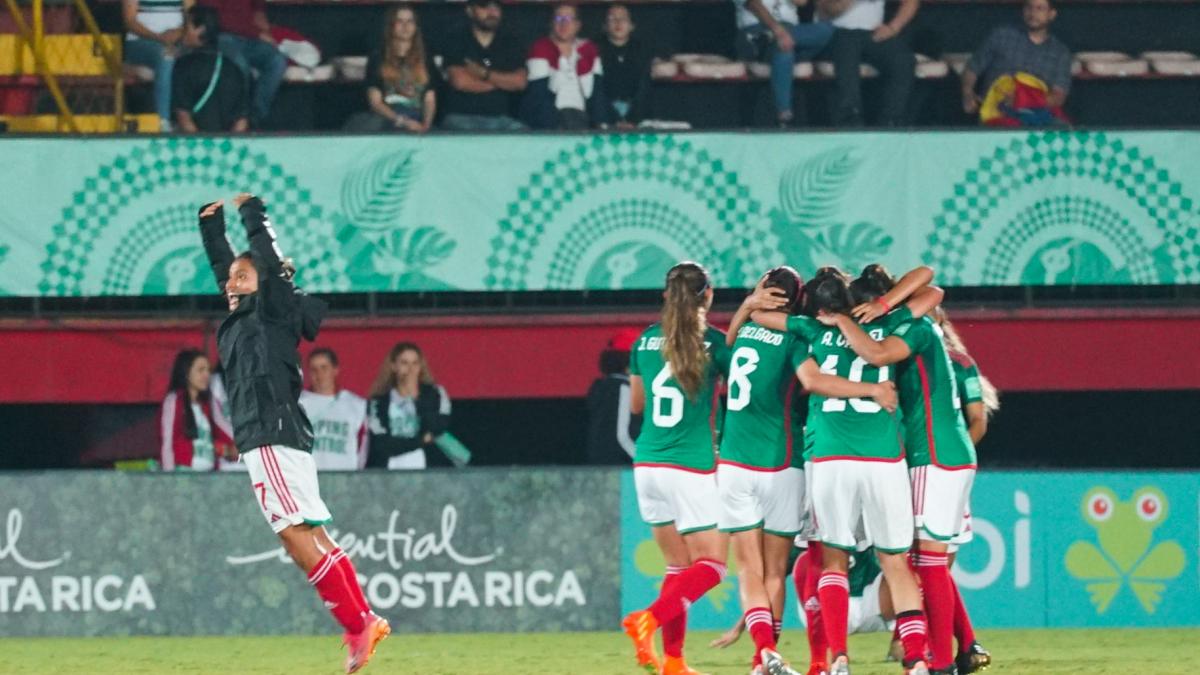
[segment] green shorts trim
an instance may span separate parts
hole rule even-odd
[[[891,549],[875,546],[875,551],[889,554],[894,554],[892,555],[907,553],[912,549],[911,545],[906,547],[895,549]]]
[[[735,533],[753,530],[756,529],[761,529],[764,523],[761,520],[752,525],[729,528],[719,528],[719,531],[726,533]]]
[[[322,526],[333,522],[333,518],[331,517],[324,520],[320,520],[304,519],[304,524],[315,527]]]
[[[712,530],[717,528],[717,523],[706,525],[687,529],[683,530],[679,530],[679,534],[684,535],[705,531]]]
[[[825,546],[828,546],[836,549],[848,552],[853,553],[857,552],[857,546],[844,546],[839,544],[835,544],[821,539],[821,543]]]
[[[920,533],[925,533],[934,541],[941,543],[948,543],[955,538],[956,535],[945,536],[939,535],[929,530],[926,526],[922,525],[919,529],[917,539],[921,539]]]
[[[668,521],[656,522],[651,522],[647,521],[647,525],[651,527],[663,527],[674,524],[673,519]]]
[[[764,528],[764,533],[774,535],[780,537],[793,538],[799,534],[801,530],[785,532],[773,530]]]

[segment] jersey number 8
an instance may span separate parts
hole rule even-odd
[[[855,412],[867,414],[876,413],[882,410],[881,406],[873,400],[858,398],[844,399],[840,398],[827,398],[823,403],[822,412],[842,412],[847,409],[847,400]],[[868,364],[863,358],[857,357],[851,364],[847,379],[853,382],[860,383],[863,377],[864,369]],[[820,365],[820,371],[825,374],[836,375],[839,355],[830,353]],[[888,380],[889,366],[882,366],[878,370],[880,383]]]
[[[730,367],[728,389],[728,397],[727,406],[730,411],[739,411],[747,407],[751,399],[751,383],[748,376],[756,370],[760,359],[758,352],[753,347],[741,347],[733,353]]]

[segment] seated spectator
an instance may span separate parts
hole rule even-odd
[[[321,347],[313,350],[308,356],[307,367],[310,388],[301,392],[299,401],[313,427],[314,440],[312,454],[318,470],[358,470],[365,466],[367,455],[366,400],[347,390],[339,389],[337,384],[339,369],[337,355],[332,349]]]
[[[771,84],[779,126],[788,127],[794,119],[793,100],[794,67],[797,60],[809,60],[826,47],[835,29],[827,20],[801,23],[798,8],[807,4],[808,0],[738,0],[737,19],[740,36],[738,43],[740,56],[746,60],[768,60],[771,67]]]
[[[588,422],[587,451],[587,463],[595,465],[629,465],[637,451],[634,441],[641,427],[641,418],[630,413],[630,383],[628,374],[631,348],[640,335],[640,329],[627,329],[616,334],[601,353],[599,361],[601,376],[592,383],[587,394]]]
[[[160,420],[160,457],[163,471],[187,470],[198,471],[212,471],[216,469],[218,456],[227,457],[236,456],[230,431],[216,422],[209,388],[210,378],[210,364],[204,353],[194,350],[182,350],[175,358],[166,395],[162,405]]]
[[[606,16],[605,31],[598,44],[604,74],[603,87],[610,109],[607,118],[619,128],[632,129],[648,114],[651,74],[652,51],[635,33],[635,27],[628,9],[625,5],[614,5],[609,8]]]
[[[1009,25],[999,27],[992,31],[978,50],[973,53],[961,77],[963,110],[972,115],[980,111],[981,94],[986,95],[997,81],[1004,76],[1015,77],[1020,73],[1031,75],[1045,85],[1044,104],[1047,109],[1060,109],[1065,103],[1071,85],[1071,54],[1067,47],[1049,32],[1050,26],[1058,14],[1051,0],[1025,0],[1023,8],[1023,26]]]
[[[154,93],[155,109],[160,119],[160,127],[163,132],[171,132],[171,76],[177,50],[183,38],[184,4],[183,0],[122,0],[122,13],[127,32],[124,48],[125,61],[150,68],[154,73]]]
[[[262,126],[267,117],[287,66],[287,59],[279,50],[273,37],[266,13],[266,0],[197,0],[199,4],[216,9],[219,15],[221,32],[219,46],[223,54],[234,61],[248,79],[255,75],[251,109],[251,122],[257,129]]]
[[[451,402],[444,388],[436,384],[419,347],[413,343],[400,342],[391,349],[371,390],[368,411],[369,447],[367,468],[424,469],[430,466],[451,466],[454,462],[437,446],[437,439],[447,431],[450,422]]]
[[[424,41],[416,15],[411,5],[399,5],[389,10],[384,23],[382,47],[369,58],[367,69],[367,100],[370,110],[353,116],[347,124],[347,129],[360,132],[379,132],[393,130],[424,134],[431,127],[436,113],[436,84],[437,69],[427,57]]]
[[[192,50],[175,63],[172,81],[172,104],[178,129],[189,134],[199,131],[216,132],[245,132],[248,128],[249,101],[245,77],[240,69],[223,55],[216,46],[220,33],[216,11],[209,7],[195,6],[189,9],[185,30],[184,44]]]
[[[526,65],[528,73],[528,87],[522,102],[522,122],[535,129],[579,130],[608,125],[610,112],[604,92],[602,64],[595,44],[578,36],[582,25],[574,5],[563,3],[555,6],[550,35],[539,39],[531,46]]]
[[[917,13],[920,0],[900,0],[895,16],[888,22],[884,21],[884,0],[851,0],[848,5],[834,0],[817,6],[822,18],[830,18],[836,30],[827,51],[835,70],[834,123],[838,125],[861,125],[864,121],[861,88],[860,65],[865,62],[877,68],[883,79],[882,103],[878,123],[886,127],[904,124],[907,104],[915,78],[915,56],[901,34]]]
[[[524,50],[513,36],[501,30],[502,11],[498,0],[468,0],[466,11],[469,21],[467,28],[458,32],[447,47],[444,56],[449,84],[446,94],[444,127],[453,130],[478,130],[507,131],[520,130],[525,127],[512,117],[512,94],[523,91],[526,86],[526,71],[524,65]]]

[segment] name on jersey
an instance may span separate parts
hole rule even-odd
[[[739,331],[737,335],[738,339],[754,340],[775,346],[781,346],[784,334],[761,327],[755,326],[743,326]]]
[[[824,346],[835,346],[845,348],[849,348],[849,342],[840,331],[826,331],[821,338],[821,344]],[[877,342],[881,341],[885,338],[884,331],[880,328],[872,328],[867,331],[868,335]]]
[[[348,422],[337,420],[320,419],[313,421],[314,437],[313,452],[326,452],[338,454],[346,453],[346,443],[350,433],[350,426]]]
[[[643,336],[637,348],[640,351],[661,351],[665,345],[666,341],[666,337],[647,337]],[[704,345],[706,349],[711,348],[711,341],[705,341]]]

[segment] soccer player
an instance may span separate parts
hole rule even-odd
[[[760,315],[774,314],[780,322],[797,313],[803,300],[801,277],[790,267],[779,267],[767,272],[762,291],[750,297],[736,315],[729,334],[735,337],[728,378],[727,410],[716,479],[722,507],[720,530],[730,533],[747,629],[754,641],[755,659],[771,675],[793,672],[776,650],[777,630],[781,624],[789,555],[796,535],[800,532],[805,483],[802,457],[794,442],[797,432],[790,417],[791,402],[800,383],[812,395],[871,399],[876,408],[896,408],[895,390],[891,383],[863,383],[821,372],[809,358],[809,342],[796,334],[768,328],[757,322]],[[787,303],[778,310],[753,310],[756,296],[780,289]],[[741,326],[744,317],[753,314],[754,319]]]
[[[913,508],[918,544],[917,567],[929,620],[932,673],[952,673],[956,670],[952,636],[955,611],[955,587],[948,565],[947,553],[950,542],[961,533],[976,468],[975,451],[963,421],[952,362],[942,339],[942,331],[932,319],[903,308],[887,315],[901,322],[890,335],[870,335],[849,316],[837,317],[837,326],[856,354],[872,367],[885,368],[900,364],[899,385],[904,416],[904,436],[912,482]],[[889,311],[892,304],[905,296],[902,289],[890,288],[891,277],[880,265],[868,266],[856,283],[861,292],[886,291],[871,303],[869,313]]]
[[[314,437],[312,454],[318,470],[356,470],[364,468],[367,457],[367,401],[348,390],[339,389],[337,385],[339,366],[337,354],[329,347],[320,347],[313,350],[306,359],[310,388],[301,392],[299,401],[313,426]]]
[[[347,674],[356,672],[368,663],[380,641],[390,633],[388,622],[372,612],[358,583],[355,567],[322,527],[332,518],[319,493],[316,465],[311,455],[313,430],[298,401],[301,388],[298,347],[300,340],[314,340],[325,311],[324,303],[308,296],[295,287],[285,269],[262,200],[243,193],[235,199],[251,249],[235,257],[226,236],[222,201],[209,204],[200,209],[200,227],[204,246],[221,291],[226,295],[230,311],[218,330],[217,343],[225,371],[235,442],[247,467],[263,515],[294,562],[307,573],[308,579],[344,630],[349,653],[345,665]]]
[[[897,623],[904,647],[905,672],[920,675],[929,672],[925,658],[927,630],[920,591],[905,559],[914,538],[911,493],[901,436],[900,416],[874,401],[852,395],[832,396],[812,391],[805,440],[813,461],[812,504],[823,548],[823,572],[817,588],[831,659],[830,675],[849,674],[849,658],[846,642],[849,606],[849,556],[863,540],[874,545],[897,612]],[[872,367],[848,348],[835,326],[815,326],[807,317],[790,317],[782,324],[791,332],[805,337],[809,343],[809,367],[859,383],[895,383],[893,369]],[[854,307],[846,275],[835,269],[825,269],[814,279],[811,302],[825,322],[854,322],[850,315]],[[903,316],[883,315],[866,327],[880,339],[905,326],[913,314],[922,314],[938,304],[942,296],[940,289],[922,289]],[[919,287],[923,277],[933,275],[926,267],[905,278],[905,288]],[[778,319],[756,311],[753,320],[779,327]]]
[[[652,528],[654,539],[662,551],[668,567],[658,599],[646,609],[634,612],[623,619],[623,627],[633,641],[638,664],[650,672],[671,675],[696,673],[686,665],[683,654],[687,607],[721,582],[726,572],[727,541],[717,531],[719,508],[716,480],[715,433],[717,380],[728,373],[729,355],[724,334],[706,324],[713,293],[707,271],[695,262],[681,262],[670,269],[666,277],[661,321],[647,328],[636,341],[630,356],[631,413],[640,414],[649,407],[635,448],[634,475],[640,515]],[[659,659],[652,639],[661,626],[665,662]]]

